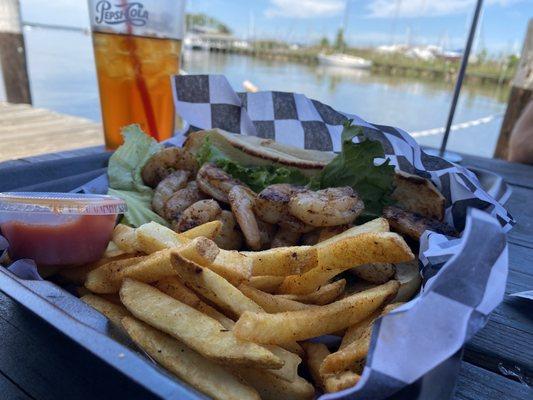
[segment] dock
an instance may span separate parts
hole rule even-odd
[[[48,153],[64,151],[103,145],[104,141],[102,125],[88,119],[74,116],[61,114],[42,108],[35,108],[29,105],[0,102],[0,162]]]

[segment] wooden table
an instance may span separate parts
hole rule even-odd
[[[514,191],[506,206],[519,222],[509,235],[509,260],[510,269],[504,302],[495,310],[487,324],[466,346],[454,398],[463,400],[494,399],[533,399],[533,302],[508,296],[513,293],[533,289],[533,167],[465,155],[464,164],[486,169],[501,174],[511,186]],[[66,340],[61,334],[33,315],[0,291],[0,399],[29,399],[44,400],[68,399],[139,398],[132,391],[130,384],[115,371],[100,362],[92,355]],[[63,162],[60,168],[56,168],[42,157],[8,162],[0,165],[0,191],[22,186],[28,190],[38,190],[44,176],[54,179],[54,190],[66,190],[76,187],[102,172],[109,157],[99,149],[91,149],[92,155],[80,156],[80,152],[70,153],[74,157]],[[39,173],[28,174],[23,170],[40,161]],[[65,158],[65,153],[51,158]]]

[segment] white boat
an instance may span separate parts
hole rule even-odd
[[[331,66],[350,68],[367,69],[371,68],[373,62],[360,57],[340,53],[330,54],[326,54],[320,53],[317,57],[319,64]]]

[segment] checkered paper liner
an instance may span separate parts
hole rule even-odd
[[[444,365],[486,323],[489,314],[503,299],[508,267],[506,233],[516,223],[506,209],[485,191],[474,174],[463,167],[425,153],[411,136],[401,129],[369,123],[355,115],[337,111],[329,106],[300,94],[278,92],[236,93],[223,75],[186,75],[172,78],[177,113],[189,124],[191,130],[218,128],[234,133],[272,139],[283,144],[313,150],[340,151],[342,125],[348,118],[363,128],[365,137],[382,142],[387,157],[397,169],[429,179],[434,183],[446,199],[445,221],[463,234],[459,240],[428,231],[422,236],[419,256],[424,281],[421,293],[417,298],[392,312],[377,322],[373,331],[370,349],[362,377],[357,386],[338,393],[322,395],[321,399],[385,399],[415,381],[423,389],[415,396],[411,393],[407,398],[437,398],[428,383],[435,376],[430,372]],[[176,137],[173,143],[181,143],[184,135]]]

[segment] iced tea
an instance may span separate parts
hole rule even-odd
[[[179,67],[181,40],[138,36],[124,34],[93,32],[93,42],[99,87],[106,146],[110,149],[115,149],[122,143],[121,128],[126,125],[134,123],[140,124],[143,130],[160,141],[171,137],[174,131],[175,114],[170,76],[179,73]]]

